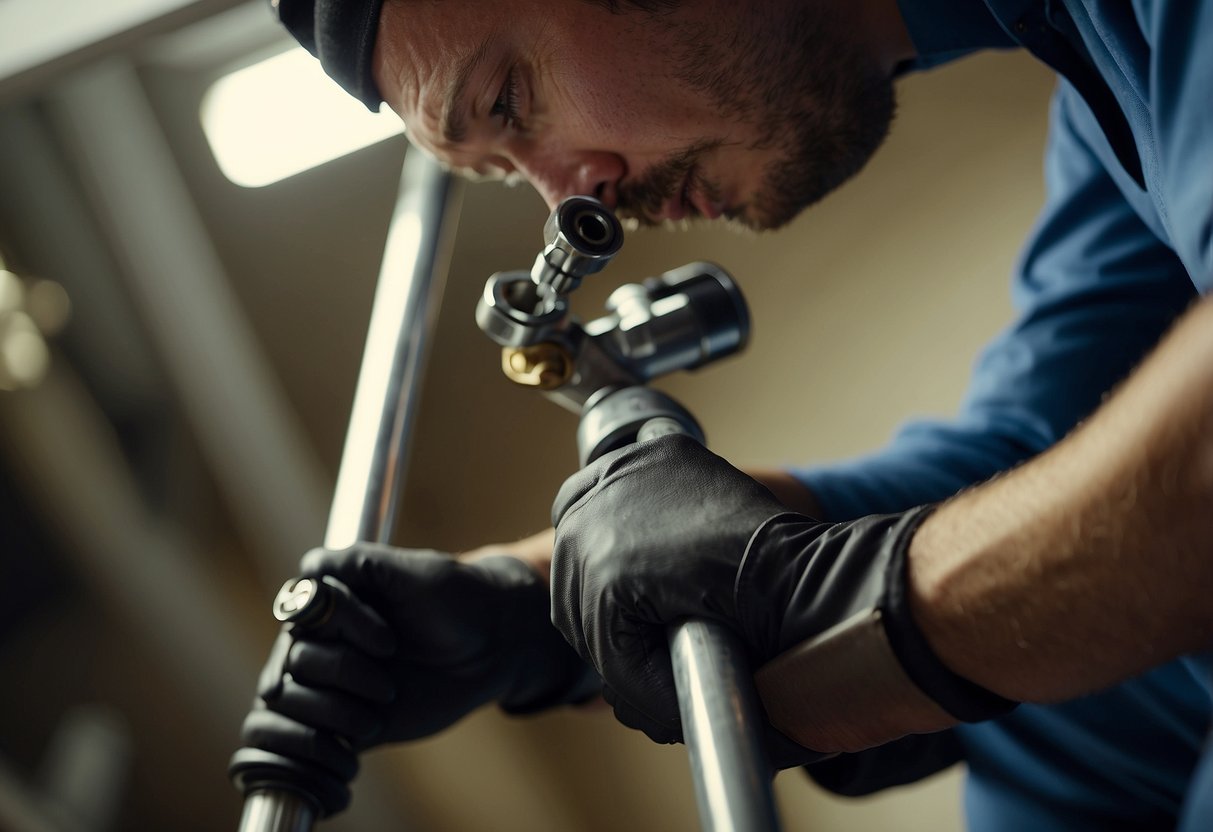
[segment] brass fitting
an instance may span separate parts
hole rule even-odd
[[[533,345],[517,347],[505,347],[502,351],[502,367],[505,374],[510,380],[520,385],[547,390],[556,389],[569,381],[573,373],[573,362],[571,356],[565,347],[552,342],[543,342]]]

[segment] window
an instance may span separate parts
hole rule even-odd
[[[203,128],[221,171],[232,181],[245,187],[259,187],[276,182],[401,133],[404,129],[398,117],[385,107],[380,113],[371,113],[324,74],[317,60],[301,48],[296,48],[223,76],[205,93],[200,112]]]

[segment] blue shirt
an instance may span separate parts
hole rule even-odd
[[[1013,296],[1019,317],[977,358],[967,396],[954,420],[909,423],[878,453],[845,463],[793,472],[813,491],[831,521],[896,510],[944,498],[1047,449],[1094,409],[1195,298],[1213,287],[1213,0],[899,0],[920,58],[906,69],[925,68],[983,48],[1025,48],[1063,76],[1052,103],[1046,163],[1047,200],[1015,270]],[[1095,696],[1056,706],[1022,706],[1002,721],[957,728],[970,768],[965,807],[971,828],[981,830],[1161,829],[1213,829],[1213,756],[1207,742],[1213,703],[1213,662],[1208,655],[1182,659]]]

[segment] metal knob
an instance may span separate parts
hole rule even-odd
[[[279,621],[302,627],[318,626],[326,622],[332,614],[336,601],[334,594],[337,590],[333,586],[311,578],[292,578],[287,581],[278,592],[273,604],[273,615]]]
[[[623,240],[623,230],[613,212],[597,199],[584,196],[573,196],[562,201],[548,218],[544,228],[545,247],[536,259],[531,271],[531,277],[543,297],[553,300],[576,289],[584,277],[602,270],[620,250]]]

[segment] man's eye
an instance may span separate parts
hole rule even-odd
[[[502,117],[504,126],[511,127],[520,127],[520,115],[518,109],[518,90],[515,72],[512,68],[508,73],[504,84],[490,111],[490,117]]]

